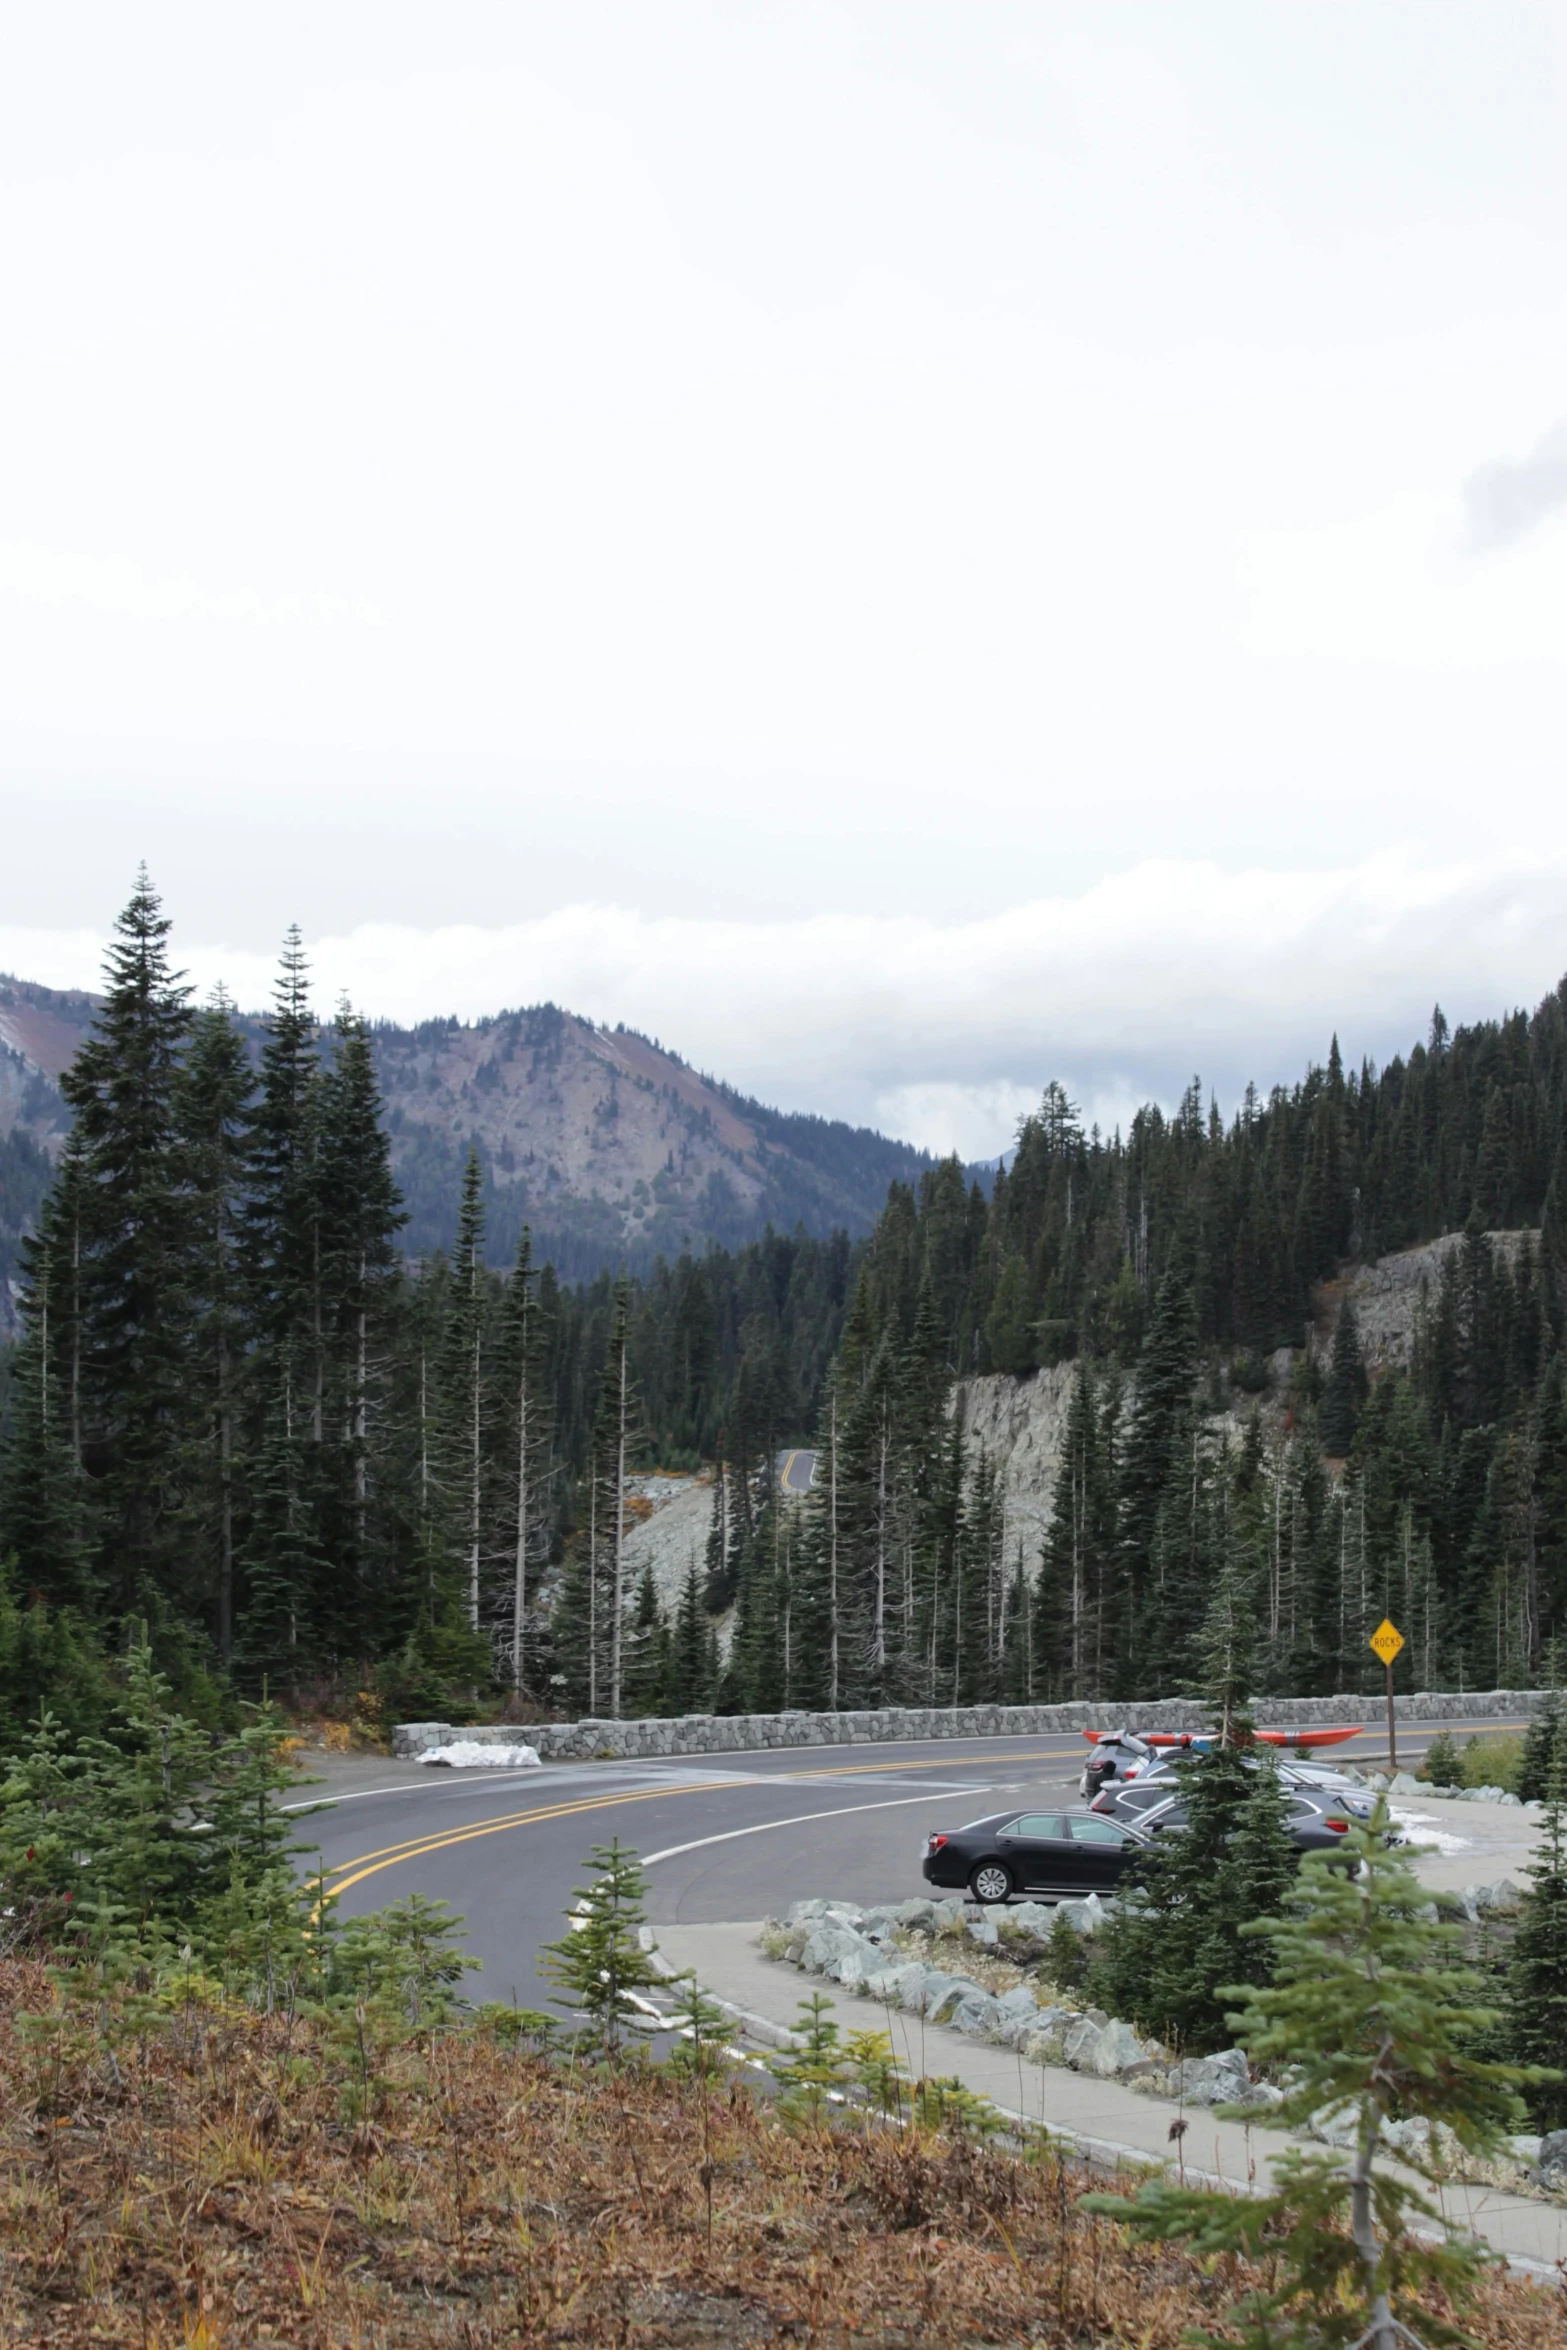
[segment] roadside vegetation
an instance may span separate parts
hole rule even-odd
[[[1399,2313],[1434,2344],[1452,2321],[1497,2350],[1542,2350],[1559,2336],[1560,2298],[1460,2259],[1426,2260],[1369,2142],[1375,2258],[1309,2166],[1271,2204],[1193,2199],[1101,2178],[949,2079],[911,2080],[880,2031],[846,2029],[824,1998],[805,2001],[791,2052],[747,2061],[694,1981],[661,1982],[641,1944],[641,1870],[619,1844],[598,1848],[548,1961],[549,2009],[467,2004],[460,1923],[420,1896],[346,1922],[310,1876],[274,1803],[285,1781],[275,1722],[252,1724],[209,1791],[183,1777],[188,1746],[146,1663],[119,1741],[52,1742],[46,1726],[0,1788],[6,1950],[0,1968],[0,2339],[64,2345],[399,2344],[601,2343],[1096,2344],[1351,2340],[1343,2315],[1371,2314],[1384,2270]],[[1511,2116],[1510,2074],[1463,2049],[1472,1985],[1450,1969],[1371,1836],[1372,1898],[1324,1876],[1267,1935],[1282,1954],[1273,1990],[1255,1994],[1256,2054],[1307,2067],[1298,2095],[1392,2115],[1428,2114],[1478,2146]]]

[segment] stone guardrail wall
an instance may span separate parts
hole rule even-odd
[[[460,1727],[438,1722],[402,1723],[393,1729],[393,1754],[411,1759],[453,1740],[500,1746],[533,1745],[542,1760],[637,1759],[863,1743],[1032,1735],[1135,1726],[1155,1730],[1197,1730],[1208,1726],[1210,1711],[1198,1700],[1168,1699],[1136,1706],[1078,1702],[1054,1705],[897,1708],[842,1712],[577,1721],[570,1723]],[[1467,1721],[1528,1717],[1545,1695],[1537,1691],[1496,1691],[1479,1693],[1419,1693],[1394,1698],[1397,1719]],[[1378,1696],[1340,1695],[1334,1697],[1257,1699],[1256,1712],[1268,1727],[1296,1728],[1361,1721],[1373,1732],[1385,1721],[1385,1700]]]

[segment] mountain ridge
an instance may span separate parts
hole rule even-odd
[[[619,1263],[644,1271],[658,1254],[744,1243],[768,1228],[868,1232],[893,1181],[914,1182],[936,1162],[931,1154],[863,1127],[759,1103],[624,1024],[611,1028],[546,1002],[465,1022],[444,1016],[406,1027],[378,1020],[371,1029],[393,1162],[409,1213],[404,1244],[416,1255],[444,1246],[451,1236],[463,1161],[476,1146],[485,1172],[489,1254],[496,1263],[510,1259],[524,1221],[531,1225],[536,1257],[553,1261],[562,1279],[582,1279]],[[16,1240],[31,1217],[70,1123],[58,1086],[93,1018],[97,997],[0,974],[0,1282],[13,1271]],[[265,1016],[237,1013],[235,1022],[258,1053]]]

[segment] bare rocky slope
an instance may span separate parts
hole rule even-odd
[[[491,1257],[508,1257],[522,1221],[531,1222],[536,1246],[569,1279],[623,1259],[635,1266],[712,1241],[734,1247],[766,1228],[868,1231],[893,1180],[915,1181],[932,1160],[909,1146],[843,1123],[771,1110],[702,1075],[653,1041],[545,1005],[468,1025],[433,1021],[413,1030],[377,1029],[376,1046],[394,1158],[411,1214],[412,1245],[430,1246],[449,1234],[461,1160],[476,1141],[489,1176]]]
[[[1316,1292],[1309,1342],[1315,1354],[1324,1361],[1330,1352],[1341,1302],[1347,1297],[1353,1304],[1363,1355],[1372,1372],[1408,1367],[1423,1300],[1436,1294],[1447,1259],[1462,1245],[1463,1235],[1452,1233],[1361,1267],[1346,1267],[1339,1279]],[[1537,1235],[1528,1230],[1503,1230],[1487,1234],[1496,1255],[1509,1261]]]

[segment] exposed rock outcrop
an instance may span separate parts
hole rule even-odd
[[[1074,1364],[1048,1366],[1025,1378],[990,1373],[958,1382],[949,1407],[961,1415],[967,1437],[997,1467],[1005,1522],[1005,1555],[1010,1563],[1020,1542],[1030,1568],[1038,1560],[1049,1522],[1055,1485],[1063,1450]]]
[[[1322,1286],[1315,1299],[1309,1342],[1321,1361],[1330,1354],[1340,1306],[1346,1298],[1352,1301],[1363,1355],[1370,1370],[1385,1371],[1408,1367],[1423,1303],[1436,1297],[1447,1261],[1463,1246],[1463,1234],[1451,1233],[1364,1266],[1347,1268],[1338,1280]],[[1496,1255],[1509,1262],[1538,1236],[1531,1230],[1497,1230],[1486,1235]]]

